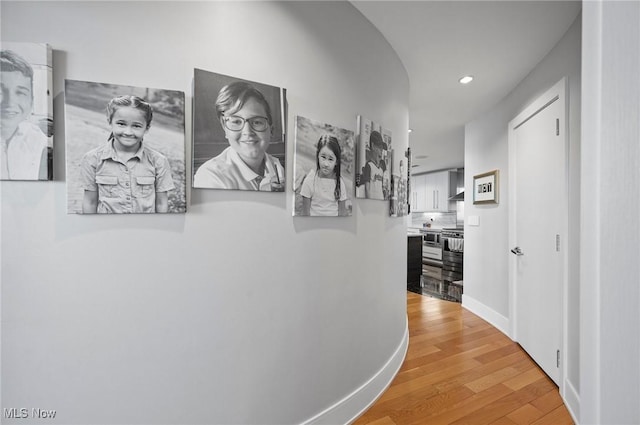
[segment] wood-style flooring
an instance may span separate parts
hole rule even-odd
[[[523,350],[520,346],[486,322],[455,303],[407,292],[407,306],[410,339],[406,358],[399,372],[389,387],[367,412],[355,421],[355,425],[482,424],[508,425],[519,424],[554,425],[573,424],[572,418],[563,403],[557,387]]]

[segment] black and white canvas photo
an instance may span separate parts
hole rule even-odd
[[[407,178],[407,202],[406,200],[407,206],[407,216],[412,212],[411,207],[411,198],[410,194],[412,193],[411,173],[412,167],[412,159],[411,148],[409,147],[406,152],[407,152],[407,170],[406,174]]]
[[[407,167],[409,164],[409,158],[410,154],[408,149],[400,155],[397,155],[395,150],[392,151],[391,159],[392,167],[391,187],[390,206],[390,216],[395,217],[402,217],[408,214],[408,174]]]
[[[52,51],[49,45],[23,42],[4,42],[0,42],[0,84],[1,88],[0,153],[0,180],[52,180],[53,144],[52,57]]]
[[[358,166],[356,178],[357,186],[355,195],[359,198],[382,200],[388,200],[391,192],[391,141],[392,139],[390,131],[383,129],[381,125],[359,115],[357,120],[358,136]]]
[[[278,192],[283,192],[285,187],[286,144],[284,111],[286,91],[282,88],[198,69],[194,69],[193,173],[193,187],[198,188]]]
[[[303,117],[297,116],[295,129],[294,180],[294,216],[351,216],[353,208],[352,203],[355,157],[354,132]]]
[[[184,93],[180,91],[71,80],[65,80],[66,171],[68,212],[85,214],[102,213],[186,213],[185,163]]]

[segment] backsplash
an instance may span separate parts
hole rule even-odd
[[[440,212],[415,212],[411,214],[411,227],[422,227],[426,223],[431,223],[431,227],[436,228],[445,228],[456,227],[457,212],[451,212],[446,213]]]

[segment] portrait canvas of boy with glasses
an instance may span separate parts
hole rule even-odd
[[[285,91],[277,87],[218,74],[202,70],[194,69],[194,95],[193,188],[221,189],[284,192],[285,182],[285,151],[284,116]]]
[[[1,103],[0,128],[0,180],[52,180],[51,164],[52,160],[53,112],[52,89],[52,49],[45,44],[12,42],[2,42],[0,49],[0,99]]]

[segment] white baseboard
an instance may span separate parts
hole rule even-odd
[[[303,422],[303,425],[330,424],[330,425],[341,424],[348,424],[354,421],[366,411],[383,393],[388,387],[398,372],[406,356],[409,341],[408,324],[407,318],[404,334],[397,348],[382,368],[365,383],[354,391],[323,411],[311,418]]]
[[[579,422],[580,402],[580,397],[574,386],[572,384],[568,379],[565,379],[564,392],[561,396],[575,424],[581,423]]]
[[[509,333],[509,319],[475,299],[463,294],[462,297],[462,307],[470,311],[489,323],[511,339],[513,339]]]

